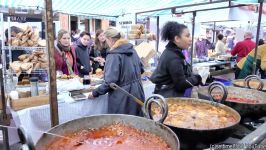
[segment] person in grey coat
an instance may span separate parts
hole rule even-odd
[[[89,75],[90,71],[91,73],[91,68],[89,54],[89,50],[88,43],[89,43],[91,38],[89,33],[84,31],[84,32],[81,33],[75,49],[76,55],[77,67],[79,72],[79,76],[82,77],[85,75]]]
[[[123,37],[122,33],[115,28],[109,27],[105,32],[107,43],[111,48],[107,54],[105,67],[104,78],[105,82],[96,89],[93,92],[89,93],[89,98],[93,98],[108,93],[108,114],[128,114],[132,115],[143,116],[142,110],[140,105],[138,104],[132,99],[123,93],[117,90],[116,91],[112,90],[109,86],[110,83],[114,83],[121,87],[128,92],[143,101],[145,98],[144,92],[141,80],[141,75],[144,71],[143,66],[132,44],[128,43],[129,42],[121,37]]]

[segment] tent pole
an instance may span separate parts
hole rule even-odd
[[[191,68],[193,68],[193,58],[194,44],[194,37],[195,27],[195,23],[196,11],[193,11],[192,26],[192,38],[191,53]]]
[[[252,73],[252,74],[256,74],[256,67],[257,55],[258,45],[259,37],[261,22],[261,18],[262,14],[263,4],[264,0],[258,0],[259,5],[260,3],[259,10],[258,22],[257,27],[256,40],[256,44],[254,56],[253,65],[252,70],[253,68]]]
[[[137,15],[139,14],[135,13],[135,24],[137,24]]]
[[[10,124],[10,117],[8,115],[6,110],[7,110],[6,98],[4,88],[4,83],[3,74],[4,76],[3,70],[5,66],[6,65],[1,65],[6,63],[7,62],[3,62],[2,59],[2,55],[1,53],[0,62],[0,87],[1,91],[0,96],[0,106],[2,106],[2,112],[0,112],[0,125],[9,126]],[[2,130],[3,138],[3,145],[5,150],[9,150],[9,142],[8,129],[5,127],[1,127],[0,130]]]
[[[56,72],[54,56],[54,41],[53,22],[53,17],[52,4],[52,0],[45,0],[45,13],[46,37],[48,53],[49,65],[49,95],[50,111],[51,125],[52,127],[59,124],[58,107],[57,95],[56,76]]]
[[[214,45],[215,40],[216,30],[216,22],[214,20],[213,24],[214,28],[213,26],[213,37],[212,42]]]
[[[157,28],[156,26],[157,31],[156,35],[157,33],[156,37],[157,36],[156,40],[157,38],[156,43],[156,50],[158,53],[159,49],[159,42],[160,38],[159,37],[159,31],[160,33],[159,28],[159,16],[156,17],[156,22],[157,26],[156,24]]]

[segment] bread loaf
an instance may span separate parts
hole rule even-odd
[[[23,32],[18,32],[20,33],[17,33],[16,37],[17,39],[21,39],[21,38],[23,34]]]
[[[34,66],[33,65],[32,63],[22,63],[21,66],[21,70],[23,71],[27,71]]]
[[[34,65],[34,70],[40,69],[41,67],[41,63],[39,62]]]
[[[21,71],[21,66],[20,68],[21,64],[19,61],[15,61],[10,64],[10,68],[15,72],[16,72],[16,73]]]
[[[31,40],[28,40],[27,42],[28,46],[32,47],[34,44],[35,43]]]
[[[21,61],[22,61],[28,58],[30,56],[27,54],[23,54],[21,55],[17,58]]]
[[[29,57],[25,59],[24,58],[23,63],[26,63],[30,62],[30,58]]]
[[[41,63],[41,68],[43,69],[47,69],[48,67],[48,63]]]
[[[34,42],[38,42],[39,37],[39,33],[38,35],[35,31],[34,33],[31,37],[30,39]]]
[[[135,34],[140,35],[141,35],[141,31],[139,30],[132,30],[128,33],[133,34],[137,35]]]
[[[140,30],[144,30],[144,25],[142,24],[136,24],[131,26],[131,30],[137,30],[135,29]]]
[[[128,34],[128,39],[139,39],[140,37],[140,35],[138,34]]]
[[[11,45],[14,46],[19,46],[20,44],[20,40],[18,39],[14,39],[13,41],[12,39]]]
[[[38,45],[42,47],[45,47],[46,45],[46,40],[38,40]]]

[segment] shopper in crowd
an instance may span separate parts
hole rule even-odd
[[[123,93],[118,90],[116,91],[111,89],[109,86],[110,83],[115,83],[134,96],[143,101],[145,97],[141,80],[141,73],[143,73],[143,66],[132,44],[130,44],[127,40],[123,38],[123,34],[117,29],[113,27],[109,27],[104,33],[106,37],[106,41],[110,48],[110,51],[107,52],[108,54],[106,58],[106,63],[105,67],[104,78],[105,82],[101,85],[95,90],[91,93],[89,93],[89,98],[97,97],[106,94],[108,91],[108,113],[113,114],[127,114],[140,116],[144,115],[142,113],[141,106],[129,97]]]
[[[248,55],[251,50],[255,48],[256,44],[256,43],[252,41],[252,33],[250,32],[246,32],[244,35],[244,40],[237,43],[236,45],[231,52],[231,53],[233,56],[237,55],[237,62],[238,62],[244,57]]]
[[[204,58],[208,57],[208,50],[211,46],[211,43],[206,39],[206,35],[200,35],[196,42],[195,43],[196,57],[199,58]]]
[[[84,31],[84,32],[81,33],[75,49],[76,54],[76,58],[78,70],[79,72],[79,76],[82,77],[85,75],[89,75],[89,74],[91,71],[91,67],[89,57],[89,48],[88,43],[90,42],[91,38],[90,34],[89,33]]]
[[[252,73],[253,64],[254,58],[255,49],[253,49],[248,55],[240,60],[237,64],[236,78],[239,79],[243,79],[249,75],[253,74]],[[256,70],[260,70],[261,77],[262,79],[266,79],[266,44],[264,44],[260,43],[263,45],[258,46],[256,61]]]
[[[218,39],[216,43],[215,50],[216,55],[221,55],[226,53],[226,49],[227,49],[225,44],[226,38],[225,40],[223,34],[218,34],[217,39]]]
[[[71,42],[74,43],[76,39],[74,38],[75,32],[75,30],[71,30]]]
[[[259,39],[258,45],[261,45],[265,44],[264,40],[263,39]]]
[[[165,97],[183,97],[185,93],[186,89],[188,89],[194,86],[201,84],[201,75],[195,75],[192,73],[192,69],[189,63],[185,59],[185,57],[182,52],[183,49],[187,49],[191,44],[191,39],[190,34],[188,29],[185,25],[174,22],[167,22],[162,29],[161,36],[162,40],[169,41],[167,45],[160,58],[159,63],[156,69],[150,78],[152,82],[156,84],[154,93],[163,95]]]
[[[71,33],[71,39],[72,45],[76,45],[80,37],[80,30],[78,29],[74,30],[72,30]]]
[[[104,65],[108,49],[109,49],[109,47],[106,41],[103,30],[102,31],[101,29],[96,31],[96,34],[94,46],[90,53],[90,58],[92,62],[93,73],[95,74],[96,69],[100,68],[101,69],[103,70],[104,69]]]
[[[71,46],[70,45],[71,40],[70,33],[67,31],[63,29],[60,29],[57,36],[57,40],[55,43],[55,56],[54,54],[55,59],[56,69],[57,71],[61,71],[64,74],[70,75],[74,74],[78,75],[78,72],[76,60],[75,48]]]
[[[263,58],[261,60],[261,67],[259,67],[259,71],[262,79],[266,79],[266,65],[265,67],[266,60],[266,56],[264,55],[266,55],[266,52],[264,52],[265,54],[263,54],[262,55]],[[259,39],[258,45],[260,46],[261,45],[265,44],[264,40],[263,39]]]
[[[235,39],[235,33],[231,33],[228,37],[227,35],[227,41],[228,45],[227,45],[229,50],[233,49],[233,47],[234,47],[236,42]]]

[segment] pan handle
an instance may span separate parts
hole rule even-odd
[[[216,81],[214,82],[212,82],[208,87],[208,94],[212,102],[216,103],[217,102],[224,103],[228,95],[228,92],[226,88],[223,83]],[[222,92],[223,94],[221,98],[222,99],[216,98],[212,95],[212,93],[215,88],[219,88]]]
[[[20,150],[35,150],[35,149],[32,138],[27,134],[26,133],[23,127],[21,125],[17,130],[20,141],[22,143],[22,147],[21,145]]]
[[[254,79],[255,79],[260,82],[259,83],[259,84],[257,88],[255,89],[260,90],[262,90],[264,86],[264,84],[262,80],[256,75],[250,75],[246,77],[244,81],[245,88],[246,87],[247,87],[251,89],[250,85],[250,81]]]
[[[114,90],[118,90],[126,95],[130,97],[137,103],[142,106],[144,105],[142,101],[131,94],[129,93],[125,90],[116,84],[115,83],[111,83],[109,84],[110,88],[112,88]]]
[[[164,97],[158,94],[154,94],[151,96],[145,101],[144,106],[144,114],[145,114],[147,118],[154,120],[153,115],[152,117],[152,112],[151,107],[152,103],[157,103],[155,104],[159,105],[161,114],[162,114],[162,117],[156,122],[163,123],[166,118],[168,114],[168,106],[166,101]]]

